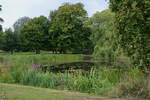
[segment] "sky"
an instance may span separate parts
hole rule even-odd
[[[63,3],[68,2],[72,3],[76,3],[80,2],[84,4],[86,11],[87,9],[88,15],[89,16],[91,16],[98,11],[100,11],[99,12],[108,8],[108,2],[105,1],[107,0],[0,0],[0,5],[2,5],[2,11],[0,13],[0,18],[1,16],[4,20],[4,22],[2,24],[4,29],[11,27],[17,20],[18,19],[21,17],[27,16],[31,18],[41,16],[39,15],[43,15],[47,17],[49,16],[50,11],[57,9],[59,9],[57,8],[63,4]]]

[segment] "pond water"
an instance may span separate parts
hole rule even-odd
[[[94,59],[89,57],[88,59],[86,56],[86,60],[84,57],[84,59],[79,61],[63,62],[57,62],[57,60],[55,64],[51,64],[49,61],[49,64],[42,64],[41,67],[42,71],[47,72],[47,71],[50,72],[56,72],[54,73],[63,72],[61,73],[68,71],[70,72],[80,70],[87,72],[85,71],[90,71],[92,69],[97,69],[101,67],[116,68],[120,68],[127,67],[129,66],[129,62],[127,61],[123,61],[111,62],[107,60],[94,60]]]

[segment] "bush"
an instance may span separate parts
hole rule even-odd
[[[8,70],[0,68],[0,82],[3,83],[14,83],[13,77],[11,75],[8,71]]]

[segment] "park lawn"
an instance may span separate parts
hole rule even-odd
[[[18,62],[29,62],[27,63],[34,61],[38,62],[49,61],[68,61],[81,60],[83,59],[83,55],[81,54],[52,54],[46,53],[48,54],[44,53],[39,54],[29,53],[31,54],[25,53],[15,53],[11,55],[12,54],[8,54],[5,53],[1,54],[0,53],[0,58],[5,61],[9,61],[10,63],[10,61],[15,62],[13,61]]]
[[[29,86],[14,85],[10,84],[0,84],[0,100],[4,100],[1,98],[3,93],[5,92],[6,94],[7,99],[3,99],[6,100],[104,100],[104,98],[100,97],[93,96],[89,96],[86,94],[81,93],[73,92],[62,91],[49,89],[41,88],[37,88]]]
[[[11,55],[12,54],[3,53],[1,54],[0,55],[0,67],[5,66],[7,66],[7,68],[11,66],[21,66],[25,68],[26,68],[33,65],[33,64],[48,65],[52,65],[64,63],[69,62],[81,61],[83,59],[83,55],[81,54],[52,54],[46,53],[48,54],[44,53],[39,54],[29,53],[30,54],[26,53],[15,53]]]
[[[83,100],[81,99],[83,98],[72,96],[77,94],[73,93],[63,91],[59,91],[48,89],[37,88],[26,86],[15,85],[5,84],[1,84],[0,87],[2,88],[0,92],[0,96],[1,95],[3,94],[1,93],[5,91],[6,92],[7,100]],[[3,100],[2,97],[0,100]]]

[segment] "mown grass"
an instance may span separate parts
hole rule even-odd
[[[39,54],[35,54],[37,55],[33,54],[28,55],[26,54],[19,54],[17,53],[12,55],[8,54],[1,54],[0,57],[4,58],[4,60],[8,61],[23,62],[31,62],[29,61],[33,62],[31,61],[40,62],[47,60],[45,61],[55,61],[55,60],[59,61],[60,60],[65,61],[69,61],[73,60],[72,61],[76,60],[80,60],[84,58],[83,57],[81,54],[41,54],[43,53]]]
[[[36,88],[24,86],[14,85],[4,84],[0,84],[0,96],[0,100],[83,100],[83,98],[79,96],[81,96],[81,94],[73,93],[62,91],[51,90],[49,89]],[[6,97],[6,99],[2,98],[4,99],[1,98],[4,94]]]
[[[6,66],[4,67],[20,66],[24,68],[28,68],[28,67],[33,65],[36,64],[47,64],[52,65],[59,64],[67,62],[70,62],[79,61],[83,59],[83,55],[79,54],[48,54],[50,53],[46,54],[47,53],[36,54],[36,55],[32,53],[15,53],[12,55],[5,53],[1,54],[0,55],[0,67]]]

